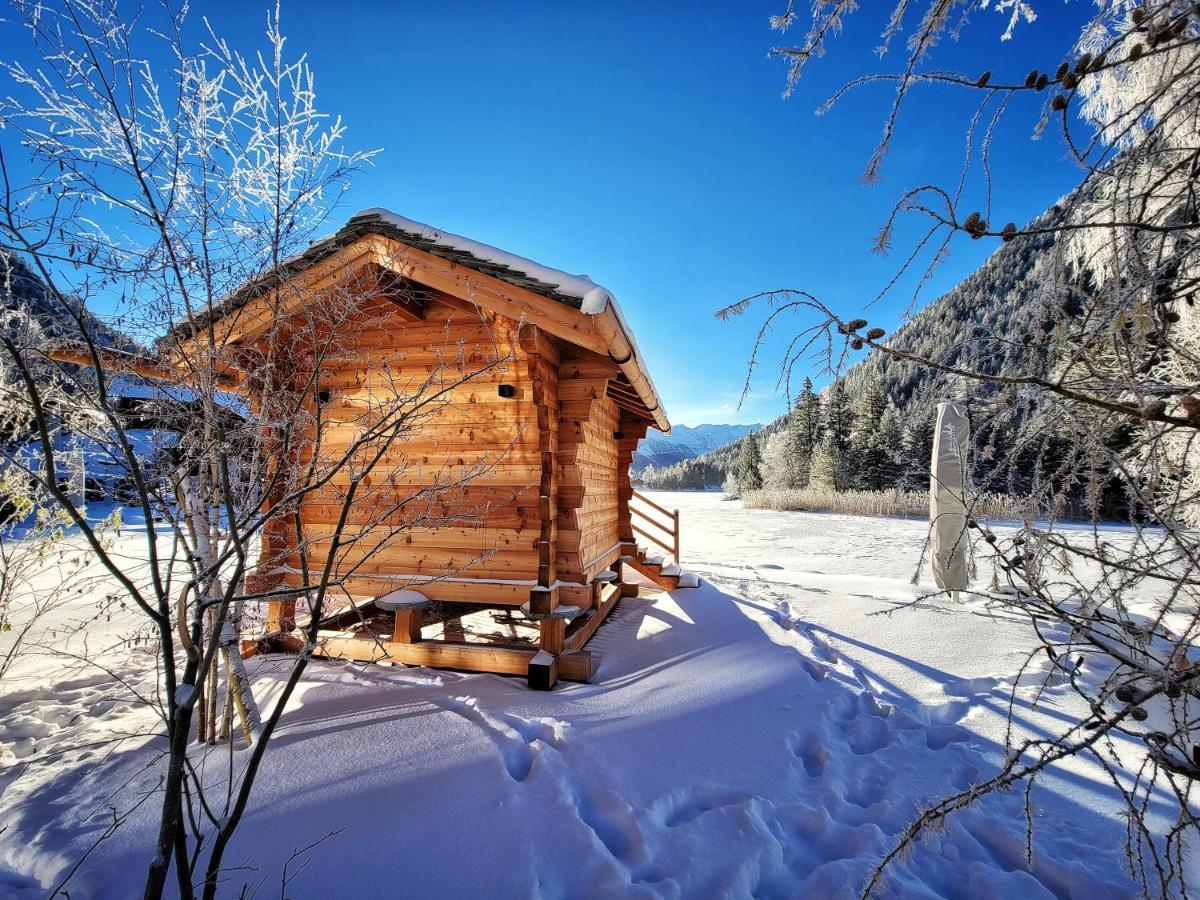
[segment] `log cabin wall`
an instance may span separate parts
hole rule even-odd
[[[608,381],[617,371],[610,361],[573,354],[564,357],[560,370],[561,428],[558,456],[562,474],[559,509],[559,578],[571,582],[584,582],[613,563],[618,555],[618,486],[616,433],[620,411],[606,393]]]
[[[402,576],[449,576],[445,582],[412,585],[434,598],[517,605],[526,601],[547,552],[543,542],[555,536],[544,532],[544,487],[553,498],[553,468],[547,474],[544,453],[556,450],[557,347],[543,336],[525,337],[532,329],[497,314],[483,314],[462,302],[431,292],[418,322],[382,306],[375,308],[371,326],[355,331],[322,366],[319,387],[329,395],[323,406],[319,454],[334,460],[362,433],[374,405],[394,403],[396,392],[413,391],[438,370],[459,359],[468,373],[495,367],[454,388],[406,433],[367,476],[351,509],[350,524],[371,532],[359,545],[339,552],[335,569],[343,573],[354,570],[348,586],[352,593],[370,597],[404,584]],[[324,565],[351,473],[340,473],[301,506],[309,570]],[[462,485],[395,511],[396,502],[420,490],[458,481]],[[413,516],[424,516],[429,524],[394,532],[390,528],[413,521]],[[286,565],[299,569],[299,553],[291,553]],[[460,377],[452,366],[444,375],[450,382]],[[526,586],[489,584],[498,581],[524,581]],[[500,385],[512,386],[511,397],[501,396]],[[301,456],[301,465],[311,460],[312,450]]]
[[[621,542],[628,545],[636,545],[636,539],[632,527],[630,504],[633,497],[633,490],[630,474],[633,458],[641,439],[645,436],[649,424],[647,420],[622,409],[619,421],[617,445],[617,497],[618,537]]]

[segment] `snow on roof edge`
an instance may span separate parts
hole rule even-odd
[[[413,220],[381,207],[373,207],[356,212],[350,220],[366,217],[377,217],[385,223],[401,230],[417,234],[435,243],[468,253],[482,260],[504,266],[555,287],[564,293],[580,298],[582,302],[581,311],[590,315],[597,315],[603,312],[605,305],[610,302],[616,305],[615,297],[608,290],[585,275],[576,275],[540,264],[535,261],[484,243]]]
[[[611,306],[621,328],[630,345],[634,357],[661,407],[661,397],[644,363],[644,357],[614,295],[608,290],[585,275],[576,275],[541,264],[535,261],[484,243],[413,220],[382,207],[373,207],[357,211],[350,219],[377,217],[380,221],[404,231],[416,234],[435,243],[468,253],[479,259],[504,266],[555,287],[562,292],[582,299],[580,311],[591,316],[601,315],[607,306]]]

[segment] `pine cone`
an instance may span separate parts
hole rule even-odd
[[[1074,70],[1076,74],[1082,74],[1087,71],[1092,61],[1092,55],[1086,52],[1081,55],[1076,63]]]
[[[1061,80],[1066,75],[1070,68],[1069,64],[1067,62],[1063,62],[1057,70],[1055,76],[1056,80]]]
[[[869,323],[865,320],[860,318],[858,319],[854,319],[847,323],[847,328],[851,331],[857,331],[865,327]]]
[[[1051,106],[1054,111],[1062,111],[1066,109],[1068,105],[1068,102],[1066,96],[1062,94],[1057,94],[1052,101]]]
[[[1036,90],[1040,92],[1042,90],[1049,84],[1049,77],[1044,73],[1037,78],[1035,85]]]
[[[1037,69],[1033,69],[1027,76],[1025,83],[1025,87],[1029,88],[1034,87],[1039,77],[1039,73]]]
[[[1063,77],[1062,81],[1063,87],[1068,90],[1072,90],[1079,84],[1079,76],[1073,72],[1069,72]]]
[[[850,345],[852,349],[857,350],[862,350],[864,347],[864,343],[862,339],[856,337],[850,341]]]
[[[877,341],[884,336],[886,332],[883,328],[876,327],[867,332],[867,338],[873,341]]]
[[[987,85],[991,77],[991,70],[982,73],[977,81],[976,86],[981,88]]]
[[[1014,222],[1009,222],[1003,227],[1001,234],[1002,240],[1005,242],[1010,242],[1016,235],[1017,229]]]
[[[1141,44],[1134,44],[1130,49],[1128,56],[1129,61],[1136,61],[1144,54],[1144,46]]]

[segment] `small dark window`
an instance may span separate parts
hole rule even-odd
[[[624,433],[621,431],[617,431],[613,433],[613,438],[616,440],[622,440],[624,437]]]
[[[500,384],[498,388],[499,396],[503,398],[514,398],[516,394],[515,386],[510,384]]]
[[[322,390],[318,392],[317,397],[318,403],[323,406],[329,403],[332,398],[332,392],[328,390]]]

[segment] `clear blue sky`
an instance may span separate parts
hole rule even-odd
[[[358,177],[335,221],[362,207],[381,206],[569,271],[587,273],[619,297],[674,423],[764,421],[782,412],[785,399],[773,389],[771,356],[746,405],[736,408],[759,315],[720,324],[712,312],[754,291],[785,287],[808,289],[844,312],[860,310],[888,279],[905,255],[904,230],[891,257],[871,255],[871,241],[896,195],[908,184],[956,181],[973,95],[926,91],[908,109],[881,184],[863,188],[859,180],[892,96],[890,87],[869,87],[821,118],[813,110],[854,73],[901,65],[898,53],[881,64],[872,53],[882,23],[869,0],[827,58],[814,64],[791,99],[781,99],[785,64],[766,55],[781,39],[767,24],[785,0],[738,2],[383,2],[283,0],[283,21],[291,52],[309,53],[321,107],[345,117],[352,147],[384,149],[374,167]],[[963,42],[943,46],[942,65],[1021,79],[1034,64],[1054,69],[1092,7],[1086,0],[1040,0],[1038,22],[1021,26],[1015,39],[1001,43],[1002,17],[981,12]],[[1056,134],[1030,141],[1037,108],[1017,107],[996,139],[996,220],[1024,222],[1069,189],[1078,178]],[[266,6],[252,0],[195,3],[193,8],[244,49],[257,48]],[[955,240],[952,257],[922,295],[926,302],[961,278],[995,248],[995,241]],[[867,316],[890,330],[913,292],[911,284]]]

